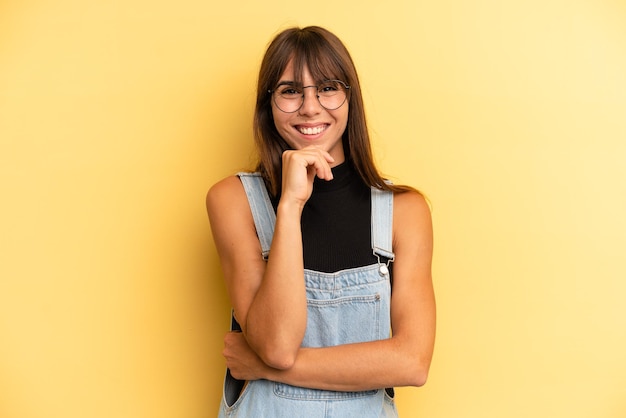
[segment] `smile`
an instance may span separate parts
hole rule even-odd
[[[319,125],[321,126],[310,127],[306,127],[300,126],[296,127],[299,132],[305,135],[316,135],[321,133],[327,129],[328,125]]]

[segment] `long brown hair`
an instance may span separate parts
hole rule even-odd
[[[275,37],[268,47],[261,64],[258,81],[256,105],[253,124],[255,141],[259,156],[258,170],[262,173],[273,195],[277,195],[280,191],[282,171],[281,154],[290,147],[279,134],[273,122],[270,90],[274,89],[289,62],[293,60],[295,82],[300,83],[304,67],[308,68],[314,80],[340,79],[349,85],[349,109],[347,126],[342,139],[346,161],[352,164],[363,181],[370,187],[396,191],[407,191],[407,187],[390,185],[386,183],[376,167],[373,160],[360,85],[355,66],[347,49],[337,36],[325,29],[317,26],[310,26],[303,28],[292,28],[284,30]]]

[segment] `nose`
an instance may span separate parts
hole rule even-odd
[[[307,86],[303,88],[303,102],[301,107],[299,110],[299,114],[304,115],[313,115],[318,114],[321,110],[321,105],[319,101],[318,95],[317,86]]]

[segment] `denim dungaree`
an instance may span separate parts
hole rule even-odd
[[[371,230],[373,251],[379,260],[377,264],[343,270],[335,273],[327,273],[304,269],[307,300],[307,326],[302,347],[318,347],[385,339],[390,338],[390,280],[388,264],[394,257],[391,246],[393,201],[392,193],[372,188],[371,197],[372,205]],[[250,381],[241,394],[242,382],[233,378],[227,369],[224,385],[224,395],[221,402],[219,417],[260,418],[332,418],[363,418],[398,417],[391,389],[383,389],[354,392],[342,392],[302,388],[266,380]],[[238,173],[246,191],[265,260],[268,256],[275,223],[275,214],[261,176],[257,173]],[[234,329],[239,325],[233,320]]]

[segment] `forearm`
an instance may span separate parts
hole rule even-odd
[[[425,383],[430,363],[430,354],[420,355],[419,349],[408,349],[409,343],[399,338],[391,338],[386,340],[318,348],[301,348],[299,352],[293,367],[287,370],[266,369],[265,378],[296,386],[319,389],[341,391],[358,391],[397,386],[420,386]]]
[[[304,336],[307,318],[306,296],[304,282],[304,273],[300,222],[301,208],[282,204],[278,209],[275,230],[265,273],[247,313],[244,332],[250,345],[267,364],[280,369],[291,367]]]

